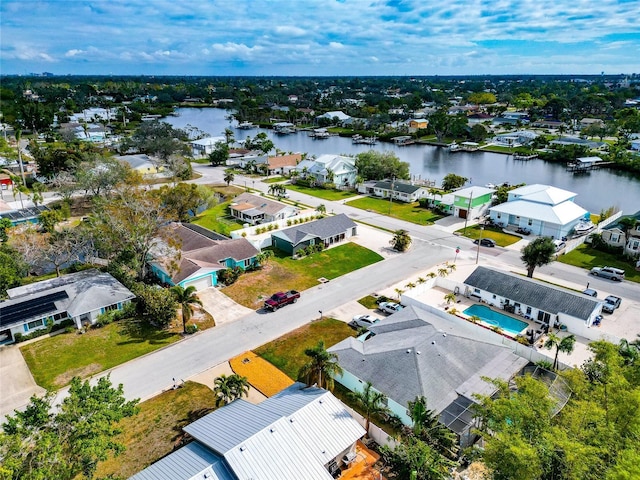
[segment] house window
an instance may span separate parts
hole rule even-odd
[[[117,310],[118,309],[118,305],[117,303],[108,306],[104,308],[104,312],[108,312],[110,311]]]
[[[501,217],[501,213],[498,213],[497,216],[498,219],[502,218]]]
[[[493,294],[492,297],[494,300],[497,298],[495,294]]]
[[[54,321],[63,320],[61,319],[66,319],[68,316],[67,312],[62,312],[57,314],[56,314],[52,317]]]
[[[481,293],[480,290],[481,289],[475,288],[474,289],[474,293],[479,294]]]
[[[638,249],[640,245],[640,241],[635,241],[631,242],[631,249],[634,250],[638,250]]]
[[[531,226],[532,224],[532,219],[529,219],[528,221],[528,225]]]
[[[532,308],[529,306],[527,306],[526,310],[526,314],[529,315],[532,313]]]
[[[610,241],[614,243],[620,242],[619,241],[620,237],[619,234],[616,234],[612,233],[610,237]]]
[[[41,319],[34,321],[28,323],[29,330],[30,329],[35,328],[43,325],[44,321]]]

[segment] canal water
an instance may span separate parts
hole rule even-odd
[[[388,143],[380,142],[374,146],[353,144],[350,138],[335,136],[316,141],[305,132],[286,135],[277,135],[271,130],[254,129],[250,130],[241,130],[234,128],[236,123],[228,119],[228,111],[212,108],[185,108],[177,110],[178,117],[167,117],[166,121],[175,127],[182,128],[189,126],[196,127],[213,136],[222,136],[225,128],[232,128],[237,142],[265,131],[279,150],[287,152],[306,152],[312,155],[331,154],[355,154],[372,149],[393,152],[403,161],[409,162],[411,177],[435,181],[438,186],[446,174],[453,173],[469,178],[472,185],[500,184],[506,182],[513,184],[523,183],[530,184],[538,183],[551,185],[577,193],[576,203],[594,214],[612,206],[622,209],[625,214],[631,214],[640,210],[640,176],[606,169],[597,170],[584,174],[574,174],[566,171],[563,165],[543,161],[538,159],[526,161],[514,160],[513,156],[486,152],[450,152],[445,148],[423,145],[398,146]]]

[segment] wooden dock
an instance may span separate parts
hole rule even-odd
[[[598,168],[609,166],[614,164],[614,162],[601,161],[603,162],[595,162],[586,164],[576,163],[568,163],[566,166],[566,171],[577,174],[591,172],[589,171],[600,169]]]

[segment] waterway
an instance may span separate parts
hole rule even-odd
[[[577,193],[576,203],[593,213],[598,213],[602,210],[612,206],[622,209],[625,214],[631,214],[640,210],[640,176],[604,168],[584,174],[575,174],[565,171],[564,165],[546,162],[538,159],[526,161],[514,160],[512,156],[487,152],[463,152],[451,153],[445,148],[423,145],[398,146],[380,142],[374,146],[353,144],[350,138],[334,136],[323,140],[315,140],[303,132],[287,135],[277,135],[271,130],[256,129],[242,130],[235,128],[236,123],[228,119],[228,111],[212,108],[184,108],[177,110],[178,117],[167,117],[166,121],[175,127],[182,128],[189,126],[196,127],[213,136],[222,136],[225,128],[233,129],[237,142],[264,131],[279,150],[287,152],[306,152],[312,155],[331,154],[355,154],[372,149],[393,152],[402,160],[409,163],[412,177],[432,181],[439,185],[446,174],[453,173],[469,178],[472,185],[500,184],[506,182],[513,184],[523,183],[530,184],[538,183],[551,185]]]

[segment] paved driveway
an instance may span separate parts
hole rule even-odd
[[[238,304],[215,287],[210,287],[196,293],[198,297],[201,301],[205,310],[212,315],[217,325],[221,325],[236,320],[254,311]]]
[[[40,396],[45,395],[45,390],[36,384],[24,359],[19,348],[14,345],[1,347],[0,348],[0,418],[12,413],[16,409],[26,406],[29,402],[30,397],[34,394]]]

